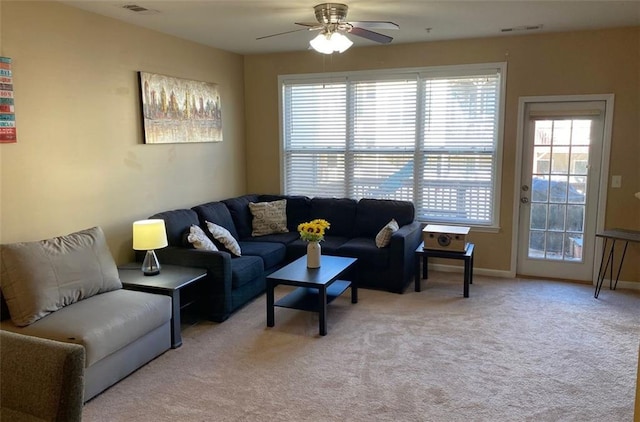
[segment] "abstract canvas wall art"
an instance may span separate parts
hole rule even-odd
[[[145,144],[179,143],[218,142],[223,141],[221,100],[218,85],[213,83],[190,80],[140,71],[139,73]]]

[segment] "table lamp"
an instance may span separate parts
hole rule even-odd
[[[147,251],[141,268],[145,276],[152,276],[160,273],[160,265],[154,250],[168,246],[164,220],[160,219],[152,219],[148,220],[141,220],[133,222],[133,250],[145,250]]]

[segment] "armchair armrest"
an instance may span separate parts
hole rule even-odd
[[[639,420],[640,418],[640,346],[638,352],[638,367],[636,375],[637,380],[636,381],[636,387],[635,408],[635,412],[634,410],[635,415],[634,420]]]
[[[85,350],[81,345],[34,337],[2,330],[0,334],[0,389],[2,400],[2,419],[15,420],[19,417],[26,419],[24,415],[51,421],[81,421],[84,389]]]

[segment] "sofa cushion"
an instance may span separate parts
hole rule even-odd
[[[375,245],[375,241],[370,238],[353,238],[338,247],[336,254],[342,256],[358,258],[358,268],[376,269],[385,270],[389,264],[390,248],[379,248]]]
[[[263,260],[265,270],[282,264],[285,260],[286,254],[286,248],[284,244],[272,242],[247,242],[241,241],[240,244],[243,255],[258,256]]]
[[[230,252],[237,256],[242,256],[241,248],[237,241],[231,234],[228,230],[223,227],[211,222],[207,221],[206,220],[206,224],[210,233],[211,233],[215,240],[219,242]]]
[[[248,206],[250,202],[259,202],[258,195],[250,194],[238,197],[226,199],[220,202],[224,203],[228,210],[235,226],[236,232],[234,236],[239,239],[251,236],[252,230],[252,223],[253,217]],[[226,227],[223,223],[222,225]]]
[[[197,215],[202,229],[207,228],[206,222],[208,221],[221,226],[230,232],[230,233],[236,240],[240,239],[233,219],[227,206],[222,202],[211,202],[193,207],[192,209]],[[249,213],[248,206],[247,204],[247,213]],[[250,236],[250,229],[247,235]]]
[[[287,227],[290,232],[296,232],[299,224],[305,222],[310,221],[311,199],[305,196],[287,195],[260,195],[258,200],[267,202],[282,199],[286,199],[287,201],[286,207],[287,223]]]
[[[286,245],[300,238],[300,234],[296,231],[294,232],[280,233],[267,235],[258,237],[250,237],[241,239],[242,242],[273,242],[280,243]]]
[[[311,199],[310,219],[326,219],[331,225],[328,234],[332,236],[348,237],[352,237],[356,223],[356,215],[357,203],[355,200],[347,198],[317,198]],[[388,218],[384,223],[380,225],[376,228],[376,232],[389,220]]]
[[[178,209],[155,214],[149,217],[151,219],[161,219],[165,221],[165,227],[169,246],[184,247],[184,234],[193,225],[199,225],[198,215],[192,209]]]
[[[7,330],[33,336],[83,345],[86,351],[86,363],[88,367],[128,345],[169,321],[171,317],[171,298],[167,296],[122,289],[100,294],[59,310],[26,327],[17,327],[8,321],[2,322],[0,327]]]
[[[325,236],[324,240],[320,242],[321,250],[321,254],[330,255],[339,255],[338,250],[344,244],[349,241],[349,238],[336,236]],[[299,239],[292,242],[287,245],[287,257],[289,261],[300,257],[306,254],[308,242]]]
[[[378,233],[375,238],[375,243],[378,248],[382,248],[386,247],[390,244],[393,233],[400,229],[395,219],[393,219],[383,227]]]
[[[252,231],[251,235],[255,237],[260,236],[277,233],[284,233],[289,231],[287,227],[286,198],[278,201],[249,203],[248,205],[253,217],[252,222]]]
[[[242,256],[240,257],[235,257],[231,259],[231,270],[232,288],[235,289],[245,285],[263,276],[264,268],[263,260],[257,256]]]
[[[369,237],[374,238],[380,229],[386,225],[391,219],[395,219],[400,227],[412,223],[415,216],[415,208],[412,202],[406,201],[375,199],[368,199],[364,198],[359,201],[357,205],[357,217],[356,217],[354,237]]]
[[[194,224],[190,227],[189,232],[187,236],[187,240],[189,244],[193,245],[194,248],[197,249],[209,251],[218,251],[218,249],[213,242],[207,235],[199,226]]]
[[[35,242],[26,242],[2,245],[0,251],[2,270],[0,285],[13,322],[16,326],[26,326],[64,307],[91,297],[97,294],[122,288],[122,286],[114,260],[107,246],[103,231],[98,226],[67,235]]]

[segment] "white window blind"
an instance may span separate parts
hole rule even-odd
[[[448,71],[429,72],[424,70],[335,76],[327,83],[327,76],[282,78],[282,106],[284,182],[284,193],[295,195],[362,198],[367,197],[414,201],[418,219],[424,221],[484,225],[496,225],[496,193],[498,189],[498,158],[501,93],[500,66],[482,69],[457,67]]]
[[[313,196],[346,197],[345,185],[346,123],[347,116],[346,101],[346,84],[344,82],[329,84],[319,83],[285,84],[284,99],[285,97],[284,112],[286,122],[284,126],[285,184],[287,194],[303,194]]]

